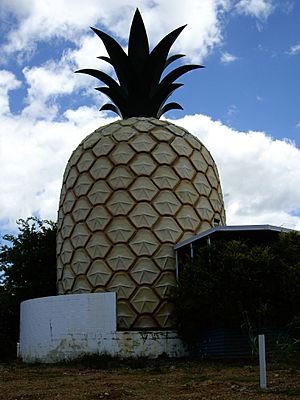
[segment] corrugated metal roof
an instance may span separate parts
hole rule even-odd
[[[281,227],[270,225],[227,225],[225,226],[217,226],[215,227],[200,233],[175,245],[174,248],[176,250],[187,245],[196,241],[202,238],[207,237],[217,232],[234,232],[257,231],[268,231],[281,232],[288,233],[292,231],[292,229]]]

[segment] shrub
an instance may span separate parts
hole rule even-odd
[[[245,315],[253,329],[258,329],[272,327],[283,327],[299,317],[300,291],[300,235],[293,232],[289,234],[280,234],[277,240],[268,244],[254,245],[249,242],[240,240],[218,241],[200,248],[193,260],[189,259],[181,268],[178,285],[173,294],[173,300],[175,305],[173,317],[182,337],[190,344],[197,340],[197,332],[202,329],[213,328],[226,328],[241,327],[245,322]]]

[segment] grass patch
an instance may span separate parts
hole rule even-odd
[[[300,394],[300,389],[296,388],[284,388],[282,389],[277,389],[273,391],[270,391],[271,393],[283,395],[292,397],[296,397],[297,395],[297,399]]]
[[[65,367],[65,366],[78,368],[79,367],[91,369],[109,370],[112,369],[120,368],[122,360],[118,357],[114,357],[104,354],[92,354],[86,355],[71,360],[67,360],[56,364],[57,365]]]
[[[244,376],[240,375],[242,376],[236,376],[230,377],[227,380],[231,381],[235,383],[249,383],[258,382],[259,377],[257,376]]]
[[[181,384],[183,385],[187,385],[195,383],[199,383],[204,382],[208,380],[212,380],[212,377],[208,375],[186,375],[188,376],[184,376],[180,381]]]

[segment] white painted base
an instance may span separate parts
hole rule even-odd
[[[180,357],[187,354],[184,346],[175,331],[116,331],[116,293],[99,293],[55,296],[24,301],[21,305],[20,332],[20,356],[25,363],[37,362],[50,363],[74,359],[87,354],[104,354],[123,358],[128,357],[145,357],[154,358],[164,353],[170,357]]]

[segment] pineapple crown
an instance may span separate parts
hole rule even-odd
[[[99,70],[91,69],[82,69],[75,72],[91,75],[101,81],[107,86],[94,88],[109,97],[114,104],[108,103],[102,106],[100,110],[109,110],[114,112],[124,119],[132,117],[153,117],[160,118],[163,114],[172,109],[183,109],[178,103],[172,102],[165,104],[170,95],[183,84],[174,82],[185,73],[194,69],[203,68],[201,65],[183,65],[178,67],[162,77],[163,72],[174,61],[185,56],[182,54],[178,54],[168,57],[170,49],[173,44],[186,25],[180,27],[172,31],[161,40],[151,52],[149,52],[149,45],[146,30],[140,13],[137,8],[130,29],[128,48],[128,56],[124,51],[120,44],[110,36],[104,32],[95,28],[91,28],[101,39],[107,51],[109,57],[103,56],[97,57],[112,65],[114,69],[119,82],[115,80],[107,74]]]

